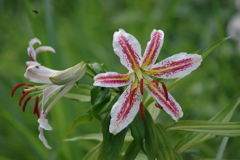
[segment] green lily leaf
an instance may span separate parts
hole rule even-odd
[[[166,160],[171,160],[175,159],[175,153],[172,146],[170,140],[169,142],[169,137],[167,136],[166,131],[162,126],[161,124],[157,123],[155,124],[156,128],[157,145],[157,149],[156,156],[157,154],[157,159]]]
[[[106,72],[106,68],[104,63],[99,64],[99,63],[93,60],[88,60],[90,61],[85,61],[88,65],[87,66],[88,70],[89,70],[96,75],[97,74]]]
[[[137,155],[138,155],[138,154],[140,150],[140,148],[138,144],[137,144],[135,140],[131,142],[126,151],[122,160],[135,160]]]
[[[179,121],[179,122],[171,124],[171,125],[167,127],[167,130],[174,130],[189,131],[203,133],[208,133],[216,135],[232,137],[236,136],[240,136],[240,123],[238,122],[218,122],[200,121]]]
[[[157,149],[156,151],[157,142],[156,131],[155,125],[151,116],[147,110],[147,109],[144,108],[145,121],[143,120],[142,120],[144,124],[145,132],[145,151],[147,156],[149,160],[155,160],[156,156]]]
[[[110,101],[111,95],[111,90],[108,88],[101,87],[95,86],[97,87],[93,87],[93,89],[91,91],[91,102],[93,106],[92,106],[91,110],[91,114],[96,118],[100,120],[101,119],[99,115],[98,114],[99,111]]]
[[[71,138],[66,139],[63,141],[69,141],[84,140],[92,140],[103,141],[103,135],[100,133],[96,133],[98,134],[88,134],[84,135]],[[127,133],[125,137],[124,142],[129,142],[133,141],[133,138],[130,133]]]
[[[77,127],[82,124],[90,122],[92,120],[92,116],[89,114],[84,114],[80,116],[75,119],[73,123],[70,127],[70,128],[67,133],[65,137],[67,137],[70,133],[76,129],[76,127]]]
[[[216,137],[216,135],[203,133],[189,133],[191,134],[187,134],[184,138],[177,142],[175,146],[174,145],[174,149],[177,153],[181,153],[186,150],[207,140],[212,138]],[[233,102],[228,106],[220,111],[214,117],[209,120],[209,122],[229,122],[236,108],[239,104],[240,102],[240,98]]]
[[[116,159],[119,157],[120,153],[121,150],[124,142],[124,139],[128,130],[128,127],[127,127],[120,132],[118,134],[114,135],[113,134],[109,132],[109,128],[110,122],[111,117],[109,113],[102,117],[102,126],[103,140],[100,151],[99,160],[111,160]]]
[[[78,85],[78,87],[77,88],[73,88],[70,92],[65,94],[64,97],[75,100],[82,102],[89,102],[91,97],[90,98],[91,90],[94,87],[87,85]]]
[[[142,151],[145,152],[143,145],[144,143],[145,131],[145,127],[142,119],[139,113],[138,113],[131,124],[130,125],[131,134],[135,141],[135,142]]]
[[[98,158],[99,154],[99,150],[101,143],[100,143],[97,145],[88,152],[82,159],[83,160],[94,160]]]

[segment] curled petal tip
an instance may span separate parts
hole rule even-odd
[[[39,138],[43,143],[46,148],[51,149],[53,148],[49,146],[47,141],[43,133],[43,127],[42,129],[39,125],[39,128],[38,128],[40,132],[39,134]]]
[[[46,118],[45,120],[45,116],[44,118],[42,114],[38,120],[38,124],[39,122],[40,127],[46,130],[52,130],[52,127],[48,124],[48,120]]]

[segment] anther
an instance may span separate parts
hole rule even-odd
[[[143,79],[140,79],[140,90],[142,96],[143,94]]]
[[[12,89],[11,96],[13,97],[15,91],[20,87],[27,84],[24,83],[21,83],[17,85]]]
[[[22,111],[25,112],[25,108],[27,103],[31,98],[31,96],[29,96],[29,98],[28,96],[24,102],[23,106],[22,107]]]
[[[130,90],[130,94],[129,105],[133,104],[132,103],[133,98],[136,88],[134,89],[131,91]]]
[[[155,106],[160,109],[162,109],[164,108],[160,105],[156,103],[155,102]]]
[[[32,91],[28,91],[24,93],[20,98],[19,102],[19,106],[21,106],[21,103],[25,96],[27,95]]]
[[[168,100],[168,94],[167,89],[164,83],[162,82],[160,82],[164,91],[166,100]]]
[[[139,109],[141,117],[144,121],[146,120],[145,117],[144,113],[143,104],[144,103],[140,102],[140,108]]]
[[[34,108],[34,112],[33,113],[37,115],[38,118],[40,118],[39,110],[38,109],[38,105],[39,97],[36,97]]]
[[[156,81],[155,79],[151,81],[154,83],[155,83],[156,87],[157,86],[159,85],[157,79]]]

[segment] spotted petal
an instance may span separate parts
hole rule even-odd
[[[132,82],[132,78],[131,74],[121,74],[114,72],[106,72],[108,73],[103,73],[99,74],[94,77],[94,81],[95,81],[93,85],[95,86],[110,87],[117,87],[124,86],[130,84],[131,80]]]
[[[111,111],[111,119],[109,131],[114,134],[114,135],[118,133],[126,127],[131,123],[138,112],[139,111],[140,101],[140,90],[138,85],[136,84],[138,83],[134,83],[130,85],[129,85],[125,91],[122,94],[118,100],[114,105]]]
[[[156,30],[154,29],[151,34],[151,38],[150,40],[147,44],[147,46],[144,54],[143,59],[142,67],[146,69],[150,69],[153,64],[154,64],[158,56],[160,51],[163,44],[164,38],[164,32],[160,30]]]
[[[27,68],[25,74],[23,75],[31,81],[37,83],[52,83],[49,78],[50,77],[54,74],[60,71],[53,70],[48,68],[41,65],[37,62],[32,61],[28,61],[27,63],[26,61]]]
[[[131,72],[133,72],[138,68],[140,68],[141,64],[141,59],[142,61],[141,54],[141,47],[138,41],[135,37],[130,34],[125,32],[123,29],[119,29],[119,31],[114,33],[113,38],[113,47],[115,52],[120,58],[121,63]]]
[[[151,94],[154,98],[167,113],[176,121],[183,116],[183,114],[182,110],[180,106],[171,95],[167,92],[168,95],[166,99],[166,93],[163,88],[154,84],[148,84],[150,85],[146,85],[146,88]]]
[[[147,74],[160,78],[168,79],[177,78],[183,77],[189,74],[199,66],[202,60],[201,56],[197,54],[189,54],[182,52],[181,53],[173,55],[174,56],[169,57],[158,63],[152,66],[152,68],[148,71],[146,71]]]

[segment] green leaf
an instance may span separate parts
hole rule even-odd
[[[82,102],[89,102],[91,97],[90,98],[91,90],[94,87],[87,85],[78,85],[78,87],[76,88],[71,89],[71,92],[65,94],[64,97],[75,100]]]
[[[138,154],[140,150],[140,148],[138,144],[137,144],[135,140],[131,142],[126,151],[122,160],[135,160],[137,155],[138,155]]]
[[[88,152],[82,159],[83,160],[94,160],[98,158],[99,154],[99,150],[101,143],[100,143],[97,145]]]
[[[88,70],[89,70],[96,75],[97,74],[106,72],[106,68],[104,63],[100,64],[97,62],[93,60],[88,60],[90,61],[85,61],[88,65],[87,66]]]
[[[99,159],[102,160],[112,160],[118,158],[122,147],[124,142],[124,139],[128,129],[128,127],[127,127],[120,132],[118,134],[114,135],[113,134],[109,132],[109,128],[110,122],[111,117],[109,113],[102,117],[102,126],[103,140],[100,152]]]
[[[70,133],[76,129],[76,127],[77,127],[82,124],[90,122],[92,120],[92,116],[89,114],[84,114],[80,116],[75,119],[73,123],[70,127],[70,128],[67,133],[65,137],[67,137]]]
[[[138,113],[131,124],[130,125],[131,134],[135,141],[135,142],[138,146],[138,148],[139,146],[144,153],[145,151],[143,146],[144,142],[145,132],[145,127],[142,119],[139,113]]]
[[[207,48],[202,54],[202,59],[206,58],[206,56],[207,56],[217,47],[222,43],[229,39],[233,37],[234,36],[228,36],[230,37],[226,37],[217,41]]]
[[[216,135],[232,137],[236,136],[240,136],[240,123],[238,122],[218,122],[200,121],[179,121],[179,122],[171,124],[171,125],[167,127],[167,130],[176,130],[187,131],[203,133],[207,133]]]
[[[88,134],[84,135],[71,138],[66,139],[63,141],[69,141],[84,140],[92,140],[103,141],[103,135],[100,133],[96,134]],[[133,137],[129,134],[131,133],[127,133],[125,137],[124,142],[129,142],[133,141]]]
[[[168,135],[167,137],[166,130],[160,125],[162,124],[157,123],[155,124],[156,128],[157,145],[157,149],[156,156],[157,154],[157,159],[164,160],[174,160],[175,158],[175,153],[173,149],[170,141]]]
[[[147,109],[144,108],[144,114],[146,119],[145,121],[143,120],[145,131],[145,151],[147,156],[149,160],[153,160],[155,159],[157,150],[156,149],[157,141],[156,134],[156,130],[155,125],[153,121],[151,116],[147,110]]]
[[[93,87],[93,89],[91,91],[91,102],[93,106],[92,106],[91,110],[91,114],[96,118],[100,120],[100,115],[99,117],[98,112],[110,101],[111,95],[111,90],[108,88],[101,87],[95,86],[97,87]]]
[[[216,137],[216,135],[209,134],[203,133],[189,133],[191,134],[187,134],[184,138],[177,142],[175,146],[174,145],[174,149],[177,153],[181,153],[186,150],[203,142],[209,139]],[[232,116],[236,108],[239,104],[240,102],[240,98],[236,99],[238,100],[233,101],[230,105],[223,109],[217,114],[212,118],[208,121],[213,122],[228,122]]]

